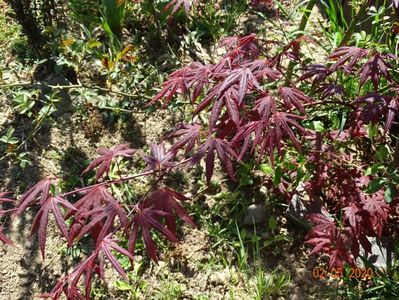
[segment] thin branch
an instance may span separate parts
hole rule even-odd
[[[82,88],[95,90],[99,90],[110,94],[114,94],[132,98],[140,98],[151,99],[153,98],[145,95],[140,95],[121,92],[97,86],[90,86],[81,84],[71,85],[52,85],[40,83],[14,83],[12,84],[6,84],[0,85],[0,89],[16,87],[29,87],[33,88],[42,87],[48,87],[48,88],[64,90],[78,88]]]
[[[59,196],[63,197],[85,191],[94,187],[98,187],[101,186],[114,184],[134,179],[140,177],[146,176],[158,172],[158,170],[152,170],[150,171],[144,172],[124,177],[120,177],[120,178],[114,180],[110,180],[99,183],[84,187],[76,189],[73,191],[67,192]],[[176,167],[185,163],[189,161],[192,158],[188,158],[176,164]]]

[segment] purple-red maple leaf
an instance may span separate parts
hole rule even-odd
[[[88,167],[84,170],[82,174],[83,174],[99,166],[96,176],[96,181],[105,173],[109,173],[111,163],[114,158],[118,156],[130,157],[134,154],[136,150],[129,148],[129,144],[121,144],[116,146],[112,149],[102,148],[97,149],[97,153],[101,155],[90,163]]]
[[[193,149],[195,145],[200,143],[201,131],[201,125],[196,123],[194,124],[181,124],[177,130],[168,136],[168,138],[169,138],[179,137],[179,140],[173,144],[170,150],[173,151],[177,151],[184,148],[185,150],[185,154],[187,154]]]
[[[363,66],[360,71],[360,86],[362,86],[369,78],[372,82],[374,87],[374,91],[377,92],[378,90],[379,82],[381,77],[385,77],[389,81],[392,79],[388,71],[390,69],[392,69],[392,66],[386,62],[385,58],[381,53],[377,53],[366,62]]]
[[[55,178],[47,178],[40,181],[21,196],[16,213],[19,214],[23,212],[27,207],[33,205],[37,200],[40,194],[41,194],[40,200],[40,204],[43,205],[51,195],[50,194],[50,189],[52,182]]]
[[[350,206],[344,208],[344,216],[347,221],[348,219],[348,221],[350,225],[357,234],[361,232],[359,232],[360,227],[360,223],[362,220],[362,218],[360,214],[362,211],[358,204],[354,203],[351,203]]]
[[[78,210],[74,217],[74,220],[70,229],[70,235],[68,241],[69,246],[73,241],[73,240],[82,238],[86,234],[91,233],[95,239],[97,244],[103,240],[112,230],[117,216],[120,223],[123,227],[127,228],[128,224],[128,220],[124,209],[114,197],[103,187],[95,187],[74,205]]]
[[[196,227],[195,223],[189,215],[187,211],[181,206],[180,202],[188,200],[188,198],[181,194],[168,188],[163,188],[165,189],[158,190],[154,192],[149,196],[145,200],[144,206],[149,207],[155,207],[160,210],[164,211],[168,213],[165,217],[165,222],[168,229],[174,234],[176,234],[176,221],[177,217],[193,227]]]
[[[223,140],[219,138],[209,137],[207,141],[200,146],[195,154],[191,158],[190,163],[193,165],[197,163],[205,156],[206,156],[205,162],[206,166],[206,178],[207,184],[211,184],[210,183],[214,170],[215,150],[222,165],[225,169],[230,177],[235,180],[233,169],[232,159],[238,160],[238,156],[230,144]]]
[[[58,282],[50,293],[40,295],[41,298],[50,298],[54,300],[60,299],[62,292],[68,299],[79,300],[91,300],[91,283],[95,272],[105,282],[104,269],[105,267],[104,258],[107,258],[116,271],[127,281],[127,276],[125,272],[117,259],[111,251],[116,251],[126,256],[131,259],[133,258],[132,254],[118,245],[116,241],[112,239],[111,235],[107,235],[102,240],[93,252],[73,270],[73,272],[62,278]],[[85,289],[84,293],[81,292],[78,286],[83,275],[84,277],[83,283]]]
[[[314,247],[311,254],[315,254],[320,253],[329,255],[329,259],[328,268],[342,268],[345,261],[346,262],[352,265],[356,265],[355,264],[354,258],[349,248],[347,248],[351,246],[351,238],[347,229],[342,230],[334,229],[326,231],[321,232],[313,229],[310,236],[314,236],[305,242],[305,243],[313,245]]]
[[[390,212],[390,207],[386,202],[383,194],[379,192],[367,197],[365,197],[362,203],[363,205],[363,209],[369,213],[373,229],[378,237],[381,237],[383,228],[386,221],[388,217],[388,213]]]
[[[164,169],[170,169],[176,166],[178,163],[173,161],[176,155],[175,149],[171,149],[167,152],[165,151],[165,147],[163,143],[157,144],[154,143],[150,145],[151,151],[151,155],[143,155],[143,159],[147,164],[146,168],[145,168],[144,172],[151,171],[160,171]]]
[[[298,81],[301,81],[314,77],[313,81],[313,85],[318,84],[324,80],[327,76],[331,74],[331,70],[326,66],[321,64],[310,64],[305,67],[305,73],[300,77],[299,77]]]
[[[64,220],[63,214],[60,210],[59,205],[63,206],[67,209],[71,210],[75,210],[75,207],[66,200],[58,196],[53,197],[48,197],[44,203],[41,203],[41,207],[36,216],[33,222],[32,227],[32,231],[38,229],[38,237],[39,245],[43,259],[45,256],[45,247],[47,235],[47,227],[50,210],[54,216],[55,221],[63,236],[68,240],[68,230]]]
[[[265,94],[256,100],[254,104],[253,111],[257,113],[259,118],[264,121],[268,121],[270,119],[271,115],[277,112],[275,99],[271,96],[267,94]]]
[[[283,99],[285,106],[288,110],[290,110],[294,107],[296,107],[300,112],[304,114],[306,113],[302,103],[311,103],[312,99],[304,94],[303,92],[296,88],[288,87],[283,87],[279,89],[279,92]]]
[[[352,46],[344,46],[335,50],[328,58],[336,61],[330,68],[331,71],[334,72],[339,68],[343,68],[344,70],[348,72],[352,72],[352,70],[356,63],[362,58],[368,54],[367,50]]]
[[[266,59],[257,59],[259,60],[254,60],[243,64],[243,66],[249,68],[253,75],[260,81],[264,78],[267,78],[268,80],[275,81],[281,78],[281,72],[273,69],[270,61]]]
[[[111,264],[118,273],[126,280],[128,280],[128,278],[125,272],[116,257],[112,254],[111,250],[117,251],[118,252],[126,256],[130,259],[133,260],[133,256],[130,252],[123,248],[119,246],[115,240],[111,238],[111,235],[107,235],[104,239],[101,240],[100,246],[99,248],[104,256],[109,260]],[[100,266],[104,267],[104,263],[100,263]]]
[[[170,241],[176,243],[179,241],[176,236],[176,228],[175,223],[177,216],[185,222],[195,227],[195,224],[184,208],[180,205],[178,201],[183,201],[187,199],[186,197],[170,189],[163,189],[154,192],[145,199],[139,205],[135,206],[135,214],[132,221],[131,231],[129,239],[129,252],[134,254],[134,251],[139,230],[140,230],[146,247],[146,250],[151,259],[156,262],[158,261],[157,257],[155,244],[151,236],[150,230],[153,228],[158,231]],[[165,220],[166,225],[164,224],[163,220]]]
[[[237,36],[227,37],[223,39],[219,42],[218,47],[225,47],[229,52],[223,56],[222,62],[226,62],[226,59],[231,62],[232,61],[237,62],[241,59],[250,59],[248,58],[257,59],[259,56],[259,47],[256,41],[256,34],[253,33],[246,36],[240,37]]]

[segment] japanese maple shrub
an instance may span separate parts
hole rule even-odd
[[[57,185],[58,178],[45,178],[22,195],[18,201],[13,202],[4,193],[0,195],[1,202],[15,203],[15,208],[4,210],[2,214],[23,214],[30,206],[39,206],[31,229],[38,234],[40,248],[44,257],[49,215],[51,211],[62,235],[70,247],[86,236],[93,240],[92,250],[69,275],[61,278],[51,293],[43,295],[57,300],[63,292],[69,299],[89,299],[92,278],[95,274],[104,279],[104,263],[107,259],[120,275],[126,278],[125,272],[111,251],[117,251],[133,260],[137,237],[141,235],[149,256],[156,262],[156,249],[150,230],[156,230],[172,242],[177,242],[175,219],[179,218],[192,226],[196,226],[181,204],[187,198],[166,187],[158,188],[165,174],[174,168],[191,166],[204,161],[206,182],[210,182],[214,172],[216,156],[231,179],[235,181],[235,165],[253,156],[259,161],[269,160],[272,166],[282,168],[280,162],[287,158],[291,159],[291,168],[280,171],[285,175],[270,189],[289,200],[299,184],[303,185],[312,203],[319,208],[308,216],[314,226],[309,234],[307,243],[314,246],[312,254],[321,253],[329,256],[329,266],[341,267],[344,263],[355,264],[361,247],[368,252],[372,252],[368,237],[396,236],[397,232],[398,202],[396,187],[399,177],[393,168],[384,168],[384,162],[389,161],[389,140],[399,101],[397,75],[393,71],[397,66],[397,58],[390,54],[353,47],[338,48],[328,59],[332,62],[325,65],[306,65],[302,63],[300,43],[309,39],[303,37],[285,45],[265,46],[252,34],[244,37],[230,37],[222,40],[218,46],[226,48],[226,54],[215,64],[193,63],[172,73],[149,105],[162,101],[164,108],[178,95],[188,98],[192,105],[192,122],[180,124],[165,139],[172,140],[172,146],[167,151],[162,143],[151,145],[151,153],[141,158],[148,165],[143,172],[133,175],[119,174],[119,178],[108,178],[109,170],[123,158],[132,158],[139,154],[124,144],[111,149],[98,149],[99,157],[88,166],[85,172],[97,168],[96,184],[68,192],[61,192]],[[141,200],[131,203],[117,193],[118,187],[128,181],[152,175],[156,183]],[[303,73],[295,79],[289,80],[284,72],[288,60],[294,61]],[[324,130],[309,126],[314,119],[326,124]],[[370,137],[365,128],[376,128],[372,141],[365,150]],[[122,247],[117,238],[123,236],[128,240],[127,250]],[[372,155],[381,147],[388,147],[386,155]],[[0,235],[2,242],[11,243],[7,237]],[[352,90],[347,89],[348,80],[353,83]],[[75,202],[68,200],[77,195],[79,199]],[[79,290],[81,280],[84,284],[84,291]]]
[[[268,157],[272,165],[286,157],[292,158],[291,164],[294,168],[288,169],[277,187],[269,187],[286,197],[288,202],[299,184],[303,185],[310,199],[311,214],[307,216],[314,226],[308,235],[307,243],[314,246],[312,254],[321,253],[329,256],[329,267],[342,267],[344,263],[354,265],[362,247],[366,252],[371,253],[370,237],[397,236],[398,199],[396,195],[398,157],[394,158],[392,167],[384,167],[390,159],[390,133],[394,119],[398,112],[399,96],[398,76],[394,69],[398,67],[398,57],[384,51],[345,46],[337,49],[326,59],[332,63],[304,65],[301,60],[300,43],[311,39],[302,37],[280,48],[274,55],[270,55],[271,51],[260,46],[255,34],[243,37],[232,37],[222,40],[218,46],[226,48],[226,54],[215,64],[203,64],[196,62],[172,73],[152,102],[163,101],[164,108],[178,94],[189,99],[193,106],[193,123],[182,124],[169,137],[177,139],[171,149],[175,151],[182,150],[192,165],[204,159],[206,171],[206,179],[209,184],[213,173],[216,155],[230,177],[234,180],[234,161],[238,162],[254,155],[260,161]],[[287,79],[285,67],[287,60],[294,61],[302,72],[295,81]],[[320,130],[307,126],[315,121],[329,126]],[[197,118],[205,112],[210,118]],[[399,150],[397,142],[395,153]],[[375,132],[371,137],[370,129]]]

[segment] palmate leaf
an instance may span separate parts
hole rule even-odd
[[[324,215],[320,213],[311,213],[313,214],[308,214],[306,215],[306,219],[310,221],[313,224],[313,228],[314,232],[322,232],[327,233],[334,232],[336,229],[336,225],[333,219]],[[312,233],[309,234],[312,235]]]
[[[52,300],[56,300],[60,299],[63,293],[67,299],[76,300],[90,300],[91,284],[93,277],[95,273],[99,274],[99,268],[96,262],[96,258],[98,254],[98,250],[90,254],[86,259],[76,266],[73,272],[62,278],[56,284],[51,292],[39,295],[40,298],[51,298]],[[85,292],[83,294],[78,287],[80,281],[83,275],[84,279]]]
[[[99,166],[96,176],[96,181],[105,173],[109,173],[111,163],[114,158],[118,156],[130,157],[134,154],[136,150],[129,148],[129,144],[121,144],[116,146],[112,149],[102,148],[97,149],[97,153],[101,155],[89,164],[89,166],[81,173],[83,174]]]
[[[153,228],[158,231],[170,241],[175,243],[179,242],[178,241],[177,237],[162,223],[161,219],[166,215],[173,216],[168,213],[158,209],[151,207],[146,207],[143,205],[139,205],[136,209],[136,213],[133,218],[131,231],[129,239],[129,252],[134,253],[136,242],[138,235],[139,229],[141,232],[142,238],[145,244],[146,250],[149,256],[154,262],[158,261],[155,244],[151,236],[150,229]]]
[[[388,71],[390,69],[392,69],[392,66],[386,62],[385,58],[381,53],[377,53],[366,62],[363,66],[360,71],[360,86],[364,85],[367,80],[371,80],[373,84],[375,92],[379,91],[378,90],[379,82],[381,77],[385,78],[389,81],[391,81],[391,77]]]
[[[323,100],[329,98],[333,96],[341,96],[345,94],[345,90],[344,89],[341,85],[335,84],[320,84],[320,86],[317,90],[317,92],[321,94],[321,97],[319,97]]]
[[[215,138],[210,136],[205,143],[200,146],[195,154],[191,156],[190,164],[192,165],[197,164],[200,160],[206,156],[205,162],[206,166],[206,181],[209,186],[214,170],[215,151],[222,165],[225,169],[230,177],[235,180],[233,169],[232,158],[238,160],[238,156],[230,144],[223,140],[219,138]]]
[[[68,244],[71,245],[74,240],[78,240],[90,232],[98,245],[112,230],[117,216],[120,223],[124,228],[128,228],[128,220],[125,211],[114,197],[108,193],[108,191],[103,187],[95,187],[89,193],[75,204],[75,206],[78,210],[71,225],[70,231],[70,235],[68,240]]]
[[[253,112],[255,112],[258,114],[257,117],[264,121],[268,121],[270,119],[271,115],[277,112],[276,102],[274,98],[271,96],[267,94],[265,94],[256,100],[253,108]]]
[[[312,99],[304,94],[303,92],[296,88],[288,87],[283,87],[279,89],[279,92],[283,99],[285,106],[288,110],[290,110],[294,107],[296,107],[302,114],[306,113],[302,103],[311,103]]]
[[[348,245],[350,245],[351,237],[348,233],[351,231],[346,228],[341,231],[335,228],[327,231],[320,231],[313,229],[310,234],[311,238],[305,241],[305,243],[315,246],[310,254],[316,254],[320,253],[329,255],[329,259],[328,268],[343,268],[344,262],[346,262],[351,265],[355,265],[354,259],[350,249],[348,249]]]
[[[249,68],[240,68],[232,71],[224,80],[218,89],[218,96],[220,97],[223,93],[225,91],[234,85],[238,85],[237,94],[235,95],[239,105],[242,103],[247,92],[251,89],[256,89],[261,90],[259,83]]]
[[[212,104],[212,107],[209,126],[209,131],[211,132],[219,119],[223,108],[225,106],[228,114],[238,128],[241,121],[240,113],[240,109],[244,104],[244,99],[250,90],[256,89],[257,90],[262,90],[256,78],[252,73],[249,68],[240,68],[231,72],[231,74],[218,84],[211,89],[201,103],[197,107],[194,114],[197,114]]]
[[[195,145],[200,143],[201,131],[201,125],[196,123],[192,124],[179,124],[178,129],[171,134],[166,137],[169,138],[179,137],[179,140],[173,144],[170,150],[173,151],[177,151],[184,148],[185,150],[185,154],[187,154],[193,149]]]
[[[113,222],[118,215],[120,222],[123,226],[127,226],[127,220],[124,211],[120,206],[116,199],[110,194],[104,186],[94,186],[85,191],[85,195],[74,204],[76,211],[69,211],[64,218],[69,218],[73,215],[73,219],[69,231],[68,246],[71,246],[74,240],[81,237],[86,233],[91,232],[96,241],[100,238],[106,236],[112,228]]]
[[[364,124],[372,123],[374,124],[379,122],[384,115],[390,111],[389,106],[391,105],[392,97],[387,96],[376,93],[369,93],[360,97],[355,100],[354,104],[358,106],[357,109],[359,116],[357,120],[352,120],[358,123],[360,119]],[[396,105],[393,102],[392,105]]]
[[[359,231],[361,220],[362,222],[362,218],[360,214],[362,211],[361,207],[359,207],[359,205],[355,203],[351,203],[350,206],[348,206],[343,209],[344,213],[344,218],[348,221],[350,225],[356,233],[360,233]]]
[[[232,140],[232,144],[236,144],[240,141],[248,139],[248,136],[254,136],[252,143],[252,152],[259,146],[259,155],[263,155],[266,151],[269,155],[273,164],[274,162],[274,155],[273,150],[277,149],[278,154],[282,155],[282,148],[283,138],[288,138],[299,151],[301,151],[301,146],[292,128],[296,128],[299,133],[304,136],[307,135],[307,131],[295,120],[302,120],[303,117],[292,114],[277,111],[272,114],[268,120],[259,120],[250,122],[240,129]],[[240,157],[247,149],[250,143],[244,143],[245,147],[240,152]]]
[[[145,199],[145,207],[155,207],[160,210],[164,211],[168,214],[165,217],[165,222],[167,227],[172,233],[176,235],[176,218],[178,217],[186,223],[190,225],[194,228],[196,227],[195,223],[189,215],[187,211],[183,208],[179,202],[183,202],[189,199],[183,195],[172,190],[168,188],[164,188],[153,193]]]
[[[215,100],[220,103],[219,106],[221,106],[221,103],[226,102],[231,98],[236,102],[236,106],[242,106],[244,98],[247,92],[252,89],[256,89],[261,90],[259,83],[256,78],[248,68],[240,68],[235,70],[234,70],[222,81],[216,85],[209,91],[207,95],[204,99],[197,107],[194,114],[197,114],[210,105],[212,100],[216,99]],[[217,102],[214,106],[218,105]],[[222,100],[224,101],[217,101]]]
[[[302,76],[298,78],[298,81],[303,81],[310,78],[314,77],[313,81],[313,85],[319,84],[320,82],[325,81],[323,80],[327,78],[327,76],[331,74],[331,70],[326,66],[321,64],[312,64],[305,66],[305,72]]]
[[[345,46],[337,49],[327,58],[329,59],[336,60],[335,64],[333,64],[330,68],[331,71],[334,72],[338,69],[341,68],[348,72],[352,72],[353,67],[359,62],[359,60],[368,54],[367,50],[352,46]]]
[[[70,210],[75,210],[75,207],[66,200],[58,196],[53,197],[49,197],[45,202],[41,204],[41,207],[36,216],[33,222],[32,227],[32,231],[38,230],[38,234],[39,246],[42,254],[43,260],[45,256],[45,247],[47,235],[47,227],[50,210],[54,216],[55,221],[63,236],[68,240],[68,230],[64,220],[63,214],[60,210],[59,206],[62,206]]]
[[[22,195],[19,201],[18,207],[16,211],[17,214],[21,214],[27,207],[32,205],[36,203],[39,196],[41,194],[40,200],[40,204],[44,204],[50,196],[50,188],[51,184],[54,179],[55,178],[47,178],[40,181]]]
[[[221,59],[222,64],[228,61],[233,62],[238,62],[242,59],[257,59],[259,56],[259,46],[256,41],[256,34],[251,34],[241,37],[235,36],[231,37],[227,37],[221,40],[218,44],[218,48],[225,47],[228,51],[228,53],[224,55],[222,61]],[[215,66],[220,66],[220,63]],[[215,68],[218,69],[218,67]]]
[[[301,120],[304,118],[293,114],[278,112],[273,116],[274,127],[269,131],[268,137],[270,135],[270,145],[275,145],[279,153],[281,153],[281,141],[283,136],[288,137],[296,148],[300,151],[302,149],[300,144],[292,129],[294,126],[304,137],[307,133],[306,131],[298,122],[297,124],[296,120]]]
[[[386,202],[384,196],[381,192],[378,192],[368,197],[365,197],[362,203],[363,205],[363,209],[368,212],[370,216],[371,224],[372,228],[377,236],[381,238],[383,228],[385,224],[391,210],[389,206]]]
[[[111,250],[117,251],[118,252],[126,256],[130,259],[133,260],[133,256],[130,252],[123,248],[118,245],[116,241],[112,239],[111,235],[106,236],[101,242],[100,247],[100,249],[103,255],[109,260],[111,264],[118,273],[126,280],[128,280],[128,278],[125,272],[115,256],[112,254]],[[104,267],[104,264],[101,264],[102,267]],[[102,273],[104,273],[103,270]]]
[[[198,97],[209,82],[213,75],[212,66],[210,65],[204,65],[200,63],[196,62],[188,66],[177,70],[173,72],[169,75],[168,80],[164,82],[162,86],[162,90],[156,94],[156,96],[145,106],[149,106],[158,101],[165,98],[164,102],[163,107],[166,107],[175,95],[180,94],[184,95],[188,93],[189,89],[193,89],[193,92],[191,100],[193,103]]]
[[[54,300],[60,299],[62,292],[68,299],[79,300],[91,300],[91,283],[94,276],[96,273],[105,282],[105,267],[104,258],[108,259],[111,264],[118,273],[126,280],[128,279],[126,274],[119,262],[112,252],[115,251],[127,256],[130,260],[134,258],[129,252],[118,245],[111,235],[107,235],[101,242],[96,249],[69,274],[58,281],[58,282],[50,293],[40,295],[41,298],[50,298]],[[84,293],[79,290],[79,283],[83,277]]]
[[[277,70],[273,69],[271,62],[267,59],[259,59],[251,61],[250,61],[242,65],[245,67],[249,68],[253,75],[260,81],[265,78],[271,81],[275,81],[281,78],[281,72]]]
[[[165,151],[165,147],[163,143],[157,144],[150,144],[151,151],[151,155],[143,155],[143,159],[147,164],[146,168],[145,168],[144,172],[151,171],[156,170],[154,171],[159,171],[165,169],[170,169],[176,166],[178,163],[173,161],[176,155],[175,150],[171,149],[167,152]]]
[[[184,208],[180,205],[179,201],[183,201],[187,199],[186,197],[170,189],[162,189],[154,192],[145,199],[138,205],[135,208],[136,213],[133,218],[129,240],[129,252],[134,253],[136,241],[137,240],[139,231],[140,231],[146,247],[146,250],[151,259],[156,262],[158,261],[157,257],[155,244],[151,236],[151,232],[150,231],[152,228],[158,231],[171,242],[177,243],[178,241],[176,234],[176,218],[178,217],[195,228],[195,224]]]

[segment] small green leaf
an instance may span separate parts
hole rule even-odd
[[[9,127],[7,130],[6,135],[7,137],[11,137],[13,134],[15,129],[13,127]]]
[[[383,187],[385,180],[382,178],[377,178],[373,180],[369,183],[369,184],[366,189],[367,193],[371,193],[370,194],[374,193],[378,191]]]
[[[122,291],[125,291],[132,290],[132,286],[128,284],[128,283],[124,281],[119,280],[115,282],[115,284],[116,288]]]
[[[269,228],[273,231],[275,230],[277,226],[277,222],[275,218],[272,215],[269,219],[268,224]]]
[[[312,124],[313,129],[317,132],[323,132],[325,130],[323,122],[319,121],[313,121]]]
[[[280,166],[278,166],[275,168],[275,172],[273,180],[274,185],[276,185],[276,186],[280,184],[281,183],[281,179],[283,175],[282,170]]]
[[[379,124],[374,124],[370,123],[366,126],[367,128],[368,137],[372,142],[377,135],[378,133]]]
[[[272,167],[266,164],[260,164],[258,167],[258,169],[266,175],[270,175],[273,174],[273,171]]]
[[[374,175],[378,173],[378,171],[384,170],[385,168],[384,164],[382,163],[377,163],[372,166],[368,167],[365,173],[365,176]]]
[[[386,145],[380,145],[377,150],[375,156],[376,154],[376,158],[380,161],[385,161],[389,155],[390,154],[388,149]]]
[[[239,184],[242,186],[252,185],[253,183],[253,179],[249,176],[245,176],[239,179]]]
[[[393,198],[395,197],[396,193],[394,186],[390,185],[389,184],[385,191],[384,195],[385,195],[386,202],[388,203],[392,202]]]
[[[94,39],[90,39],[87,43],[87,47],[90,48],[97,48],[101,46],[102,44],[102,43]]]

